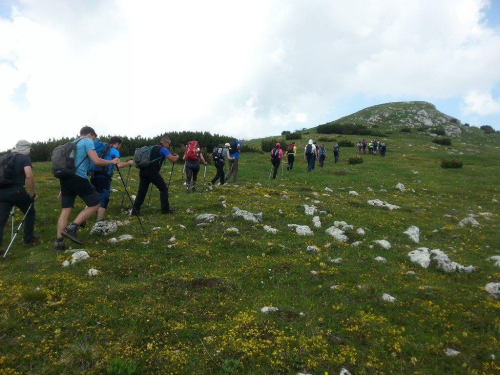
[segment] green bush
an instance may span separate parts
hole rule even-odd
[[[338,142],[339,147],[354,147],[355,145],[351,140],[345,139],[343,139]]]
[[[287,135],[292,133],[289,131],[282,131],[281,135],[284,136],[286,136]]]
[[[318,138],[318,142],[335,142],[337,141],[336,138],[325,136],[319,136]]]
[[[433,139],[432,142],[441,145],[451,145],[451,138],[447,137],[437,137]]]
[[[288,145],[286,143],[273,138],[274,139],[268,140],[262,140],[261,145],[262,151],[267,152],[271,152],[272,149],[275,148],[276,143],[279,142],[280,144],[280,148],[284,151],[287,149]]]
[[[422,125],[420,126],[419,126],[415,129],[419,132],[427,131],[429,128],[429,126]]]
[[[445,136],[446,134],[445,129],[441,127],[437,127],[437,128],[430,130],[433,131],[431,132],[440,136]]]
[[[123,361],[125,360],[119,359],[115,359],[110,365],[110,366],[107,371],[108,375],[133,375],[137,373],[137,365],[133,362]]]
[[[455,159],[442,159],[441,162],[441,168],[462,168],[463,166],[463,162]]]
[[[302,138],[302,133],[298,131],[292,133],[288,132],[289,133],[285,135],[285,139],[288,140],[297,140]]]
[[[262,151],[258,149],[250,146],[246,144],[243,144],[241,148],[241,152],[246,152],[244,153],[253,152],[260,152]]]
[[[484,131],[487,134],[494,133],[495,131],[492,126],[488,125],[483,125],[479,127],[481,128],[480,129]]]
[[[409,133],[411,132],[411,128],[407,127],[403,127],[405,128],[401,128],[400,131],[404,133]]]
[[[361,156],[355,156],[347,159],[348,164],[359,164],[363,163],[364,160],[363,159]]]

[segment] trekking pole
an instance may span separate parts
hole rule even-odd
[[[10,243],[5,252],[3,256],[5,258],[11,247],[20,229],[24,223],[26,217],[30,210],[33,205],[33,201],[29,206],[25,213],[25,214],[19,225],[12,238],[11,239]]]
[[[150,207],[151,197],[152,192],[153,184],[151,184],[149,192],[148,207]]]
[[[187,162],[185,161],[182,172],[181,183],[184,184],[185,184],[184,177],[185,172],[186,174],[186,164]]]
[[[15,207],[13,206],[10,212],[11,218],[11,238],[13,237],[14,233],[14,221]]]
[[[204,168],[203,183],[203,189],[205,189],[206,174],[207,170],[207,165],[205,164]]]
[[[129,165],[126,182],[124,187],[127,188],[128,186],[129,179],[130,175],[131,166]],[[126,194],[125,191],[123,192],[120,208],[121,209],[123,208],[124,200]]]
[[[270,180],[273,172],[273,167],[271,167],[271,169],[269,173],[269,178]]]
[[[119,168],[117,164],[116,167],[116,168],[125,190],[130,202],[132,206],[132,211],[133,209],[133,202],[131,197],[128,191],[128,189],[123,178]],[[145,236],[145,231],[141,220],[138,212],[135,213],[138,215],[136,215],[139,222],[144,236]]]
[[[281,175],[283,178],[283,161],[281,164]]]
[[[172,167],[171,169],[169,181],[167,186],[167,190],[168,190],[172,179],[173,171],[175,163],[172,163]]]

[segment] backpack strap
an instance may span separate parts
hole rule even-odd
[[[82,160],[76,167],[77,171],[78,169],[85,160],[86,159],[88,158],[88,154],[86,154],[86,155]],[[79,138],[75,143],[75,154],[76,152],[76,145],[84,138]]]

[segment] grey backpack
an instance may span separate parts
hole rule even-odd
[[[51,155],[52,171],[55,177],[59,178],[64,178],[68,177],[73,176],[78,168],[88,156],[88,154],[76,167],[75,165],[76,147],[77,143],[83,138],[79,138],[76,142],[70,142],[63,145],[60,145],[55,148],[54,149]]]

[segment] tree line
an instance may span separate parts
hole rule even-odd
[[[120,149],[120,154],[124,156],[132,156],[137,148],[148,145],[159,144],[162,137],[167,136],[172,140],[171,152],[176,153],[183,154],[185,144],[192,140],[197,140],[205,154],[212,152],[213,147],[221,145],[222,146],[227,142],[236,141],[236,138],[217,134],[212,134],[208,132],[202,132],[184,131],[182,132],[169,132],[153,137],[148,138],[140,136],[135,137],[119,136],[123,139],[123,143]],[[32,150],[29,156],[33,162],[39,162],[50,161],[51,154],[54,148],[60,145],[70,142],[77,138],[76,136],[72,138],[50,139],[44,142],[36,142],[32,144]],[[111,136],[107,135],[98,138],[103,142],[108,142]]]

